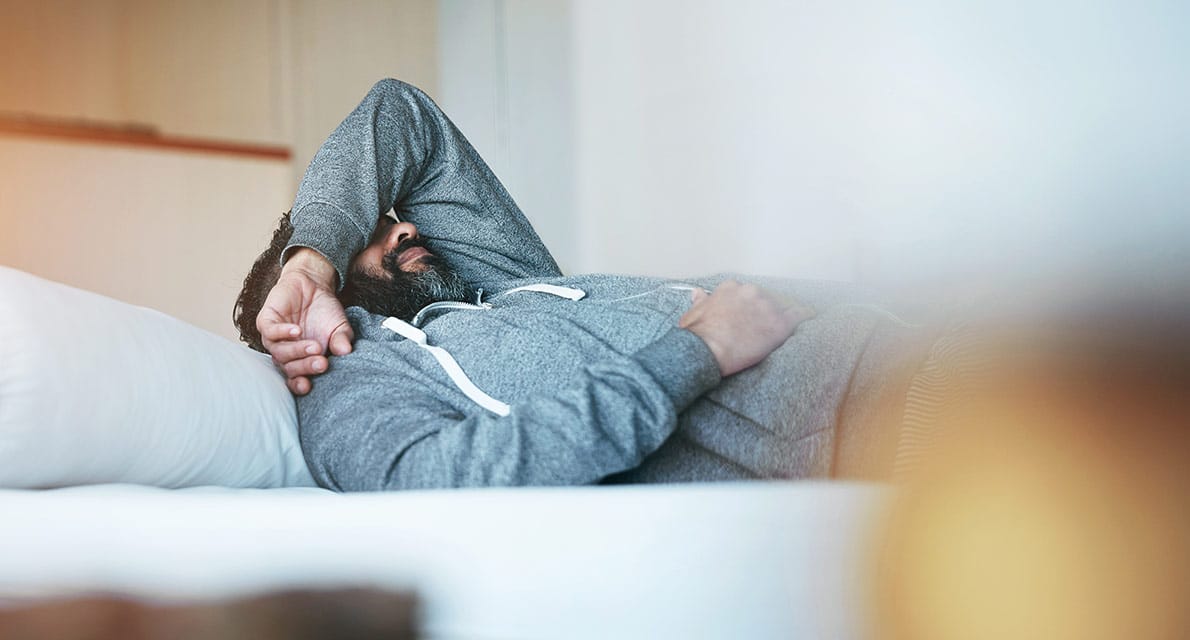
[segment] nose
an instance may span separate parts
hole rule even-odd
[[[415,225],[406,221],[402,221],[393,226],[400,240],[404,240],[407,238],[416,238],[418,235],[417,229]]]
[[[388,247],[390,250],[398,246],[402,242],[417,238],[419,234],[415,225],[409,222],[402,221],[393,225],[388,234]]]

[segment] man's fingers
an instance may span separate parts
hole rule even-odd
[[[287,386],[293,395],[304,395],[310,391],[311,387],[311,383],[309,379],[305,377],[299,377],[287,379]]]
[[[258,324],[263,340],[276,341],[289,340],[300,336],[301,330],[298,325],[289,323],[273,322],[264,322],[262,327]]]
[[[281,367],[287,378],[293,379],[305,376],[314,376],[322,373],[326,371],[328,366],[327,358],[321,355],[315,355],[281,364]]]
[[[708,297],[708,292],[700,287],[697,287],[691,290],[691,299],[692,303],[697,303],[702,300]]]
[[[277,365],[284,365],[290,362],[314,355],[318,355],[322,353],[322,349],[318,342],[310,340],[304,340],[300,341],[288,341],[275,343],[270,347],[269,351]]]

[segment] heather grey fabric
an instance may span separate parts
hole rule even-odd
[[[353,354],[331,358],[331,370],[315,379],[311,393],[298,399],[301,441],[313,475],[323,485],[340,491],[493,485],[545,485],[824,476],[831,470],[836,422],[850,387],[852,373],[872,336],[891,329],[888,314],[867,304],[867,295],[839,283],[760,281],[796,296],[819,312],[759,366],[722,381],[711,352],[697,336],[675,325],[690,304],[689,291],[671,288],[674,282],[653,278],[607,275],[563,276],[531,226],[475,151],[426,95],[403,82],[379,82],[321,148],[305,175],[293,209],[294,242],[321,251],[345,275],[352,256],[366,245],[379,215],[394,206],[400,217],[416,224],[433,252],[443,257],[475,287],[485,288],[486,309],[456,309],[435,314],[422,326],[430,344],[446,349],[481,390],[512,407],[508,417],[492,414],[465,396],[428,351],[381,326],[384,318],[354,307],[347,311],[357,335]],[[530,291],[503,293],[520,285],[539,282],[576,287],[588,294],[578,302]],[[711,290],[723,276],[687,281]]]
[[[394,208],[399,218],[414,223],[432,251],[445,260],[470,283],[481,287],[517,278],[561,276],[561,271],[524,215],[475,150],[426,94],[412,86],[392,79],[377,82],[358,107],[341,123],[315,155],[299,187],[291,213],[295,231],[285,254],[294,246],[306,246],[323,253],[335,266],[343,285],[350,259],[366,246],[380,215]]]

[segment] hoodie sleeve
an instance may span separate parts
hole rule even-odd
[[[295,231],[282,259],[296,246],[310,247],[323,254],[335,267],[343,284],[352,258],[367,245],[380,215],[393,208],[399,217],[415,224],[433,252],[441,256],[471,284],[529,277],[561,276],[558,266],[522,212],[480,156],[435,103],[422,91],[397,79],[380,80],[323,144],[305,172],[290,215]]]
[[[594,483],[608,475],[636,467],[676,429],[678,414],[721,381],[718,366],[704,342],[688,330],[674,328],[637,353],[589,365],[567,386],[551,394],[526,398],[512,404],[510,416],[499,417],[476,407],[464,415],[421,385],[393,384],[381,363],[358,354],[337,359],[335,369],[319,378],[311,394],[299,400],[302,447],[314,477],[325,487],[341,491],[366,491],[431,488],[530,485],[574,485]]]

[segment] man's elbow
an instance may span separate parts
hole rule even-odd
[[[369,92],[369,96],[374,96],[392,99],[397,99],[403,102],[419,103],[428,98],[427,94],[419,88],[409,83],[393,78],[385,78],[376,82]]]

